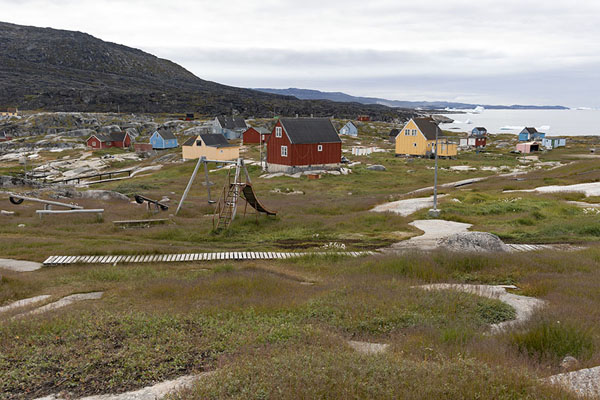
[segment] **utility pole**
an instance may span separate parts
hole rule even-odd
[[[434,218],[438,218],[441,212],[437,208],[437,192],[438,170],[438,145],[439,127],[436,123],[435,146],[435,162],[434,177],[433,200],[433,209],[429,209],[428,215]]]

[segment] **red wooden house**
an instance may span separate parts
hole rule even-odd
[[[257,128],[249,127],[243,134],[243,144],[253,144],[266,143],[270,134],[268,130],[264,128]]]
[[[342,144],[337,132],[330,120],[325,118],[280,118],[273,129],[267,142],[267,168],[269,172],[284,172],[291,173],[299,171],[314,169],[326,169],[339,168],[341,161],[341,150]]]
[[[360,115],[357,117],[357,121],[367,122],[372,120],[371,119],[370,116],[366,115]]]
[[[132,141],[130,135],[126,132],[112,132],[109,134],[95,134],[89,137],[86,142],[87,146],[93,149],[102,149],[114,147],[121,148],[127,148],[131,146]]]

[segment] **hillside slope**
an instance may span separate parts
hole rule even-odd
[[[194,112],[207,115],[230,113],[235,110],[245,115],[264,116],[301,114],[332,115],[351,118],[360,113],[367,113],[379,119],[389,119],[409,114],[388,109],[382,106],[367,106],[355,103],[342,104],[324,101],[301,101],[295,98],[228,86],[201,79],[177,64],[133,48],[103,41],[85,33],[17,25],[0,22],[0,109],[14,106],[24,109],[41,109],[51,111],[76,111],[99,112],[115,111],[130,112]]]

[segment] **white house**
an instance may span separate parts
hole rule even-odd
[[[359,136],[358,135],[358,130],[356,126],[350,121],[349,121],[340,129],[339,134],[342,135],[347,135],[355,137]]]

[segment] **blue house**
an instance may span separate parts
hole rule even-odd
[[[339,134],[342,135],[347,135],[355,137],[359,136],[358,135],[358,130],[356,126],[351,122],[348,122],[340,129]]]
[[[543,139],[545,137],[545,133],[539,132],[533,127],[525,127],[519,134],[519,141],[522,142],[527,142],[539,140]]]
[[[163,128],[154,132],[150,138],[150,142],[153,149],[166,149],[179,147],[178,146],[177,138],[174,135],[171,129]]]

